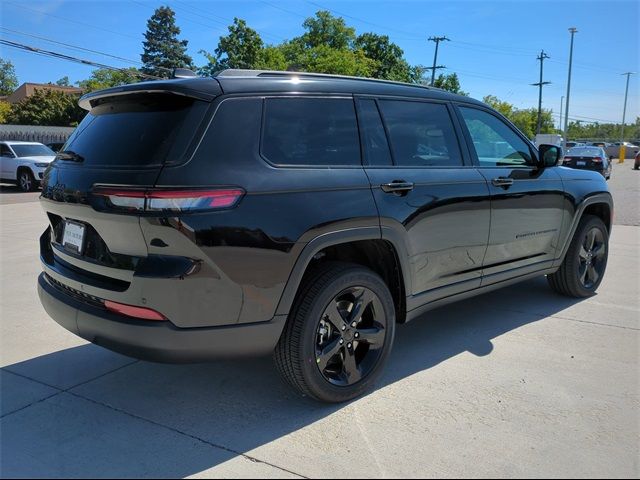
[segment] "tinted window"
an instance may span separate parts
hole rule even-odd
[[[12,147],[18,157],[45,156],[54,156],[55,154],[52,150],[44,145],[40,144],[13,144]]]
[[[83,120],[66,143],[65,150],[74,152],[81,156],[85,165],[136,166],[160,165],[166,161],[177,161],[184,155],[204,115],[208,103],[176,95],[145,94],[120,97],[95,107],[91,111]]]
[[[365,159],[368,165],[374,165],[390,166],[392,162],[388,143],[385,132],[375,100],[359,100],[359,121],[363,137]]]
[[[533,164],[531,152],[527,143],[508,125],[497,117],[487,112],[475,108],[460,107],[461,112],[472,139],[480,166],[524,166]]]
[[[0,156],[14,157],[13,156],[13,154],[10,149],[6,144],[0,144]]]
[[[327,166],[360,165],[360,149],[354,105],[352,99],[304,98],[273,98],[265,100],[265,121],[262,142],[262,154],[271,162],[278,165],[298,165]]]
[[[399,166],[458,166],[462,165],[461,155],[453,125],[447,107],[441,104],[419,102],[383,100],[378,103],[388,131],[395,164]]]
[[[576,147],[569,149],[566,155],[569,156],[584,156],[589,157],[602,156],[603,152],[600,148],[596,147]]]

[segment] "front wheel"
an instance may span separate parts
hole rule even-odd
[[[335,403],[347,401],[360,395],[369,389],[378,378],[391,350],[395,331],[395,312],[393,299],[384,281],[374,272],[361,266],[345,263],[331,262],[322,266],[304,279],[284,331],[275,351],[275,360],[279,370],[288,383],[303,394],[321,401]]]
[[[18,174],[18,185],[20,189],[24,192],[28,192],[33,191],[36,187],[36,181],[31,171],[27,169],[22,169]]]
[[[585,215],[581,220],[575,233],[560,269],[547,277],[550,285],[555,291],[567,296],[582,298],[593,295],[603,279],[608,259],[609,234],[605,225],[600,218],[592,215]]]

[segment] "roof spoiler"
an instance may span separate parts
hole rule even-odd
[[[159,93],[180,95],[204,101],[210,102],[216,97],[222,93],[222,89],[217,81],[213,79],[189,75],[187,72],[174,72],[184,76],[174,79],[151,81],[147,81],[100,90],[88,93],[82,96],[79,100],[79,106],[85,110],[89,111],[102,100],[109,97],[117,97],[125,95],[145,93]],[[187,70],[185,69],[174,69],[177,70]]]

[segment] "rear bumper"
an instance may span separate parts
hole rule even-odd
[[[115,314],[96,306],[88,304],[65,293],[48,281],[45,274],[41,273],[38,279],[38,291],[41,302],[47,313],[59,324],[73,333],[91,342],[122,354],[140,359],[170,363],[200,362],[223,358],[266,355],[272,352],[278,341],[286,321],[286,316],[277,316],[268,322],[205,328],[179,328],[168,321],[161,322],[137,320]]]

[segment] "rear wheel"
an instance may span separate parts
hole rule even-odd
[[[331,262],[321,267],[304,280],[284,331],[275,351],[275,359],[279,370],[288,383],[303,394],[324,402],[343,402],[359,396],[370,388],[379,376],[391,349],[395,330],[395,312],[393,300],[387,287],[381,278],[369,269],[351,264]]]
[[[606,227],[600,218],[592,215],[586,215],[581,220],[567,252],[564,260],[559,270],[553,274],[547,276],[550,286],[558,292],[564,295],[581,298],[593,295],[601,282],[605,272],[608,256],[608,244],[609,236]]]
[[[18,172],[18,187],[24,192],[29,192],[35,190],[36,186],[36,181],[32,173],[29,169],[23,169]]]

